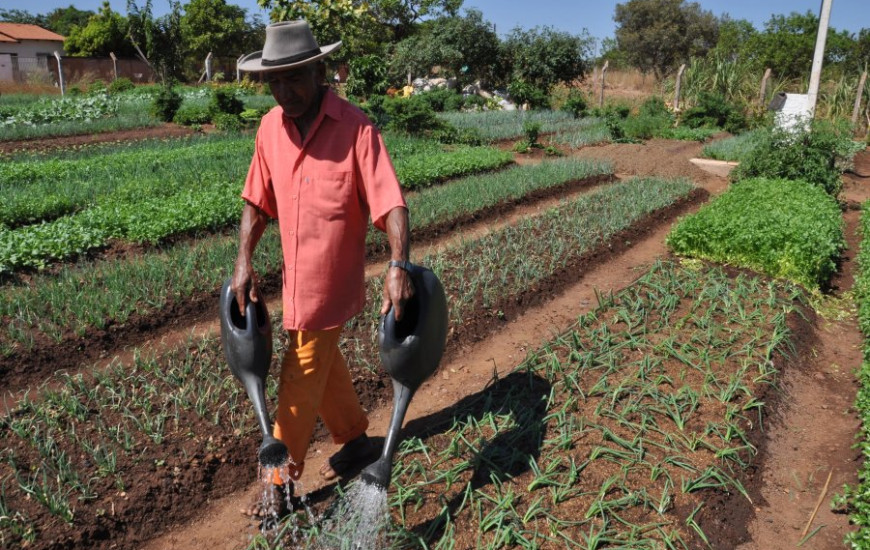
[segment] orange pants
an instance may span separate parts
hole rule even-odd
[[[344,444],[365,433],[368,426],[368,419],[360,404],[338,344],[342,326],[333,329],[318,331],[288,331],[288,348],[283,357],[278,392],[278,405],[272,434],[287,445],[291,462],[284,474],[295,480],[301,475],[318,413],[336,444]],[[281,471],[276,471],[273,482],[281,485]]]

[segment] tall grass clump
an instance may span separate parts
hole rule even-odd
[[[854,154],[864,146],[853,142],[846,127],[823,122],[813,124],[808,131],[797,133],[777,128],[761,131],[756,144],[731,174],[732,181],[739,181],[752,178],[778,178],[805,181],[818,186],[834,197],[838,196],[842,188],[841,175],[844,169],[850,167]]]
[[[836,261],[845,246],[841,213],[837,202],[820,187],[801,181],[754,178],[734,186],[696,213],[683,219],[669,234],[666,242],[676,253],[749,268],[774,277],[782,277],[812,288],[825,284],[837,269]]]

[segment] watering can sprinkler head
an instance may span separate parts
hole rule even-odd
[[[392,378],[394,393],[392,417],[381,457],[362,471],[361,478],[367,483],[385,489],[390,483],[393,456],[406,411],[412,397],[421,384],[434,373],[440,362],[446,342],[448,314],[446,296],[442,285],[435,274],[427,268],[411,264],[409,272],[414,288],[414,295],[405,305],[402,319],[396,320],[392,307],[381,319],[378,332],[380,357],[383,368]]]
[[[258,453],[259,462],[265,467],[276,467],[286,462],[288,457],[288,452],[285,444],[271,435],[271,425],[265,403],[265,385],[272,355],[272,332],[270,320],[265,302],[251,302],[246,292],[245,313],[243,317],[228,278],[222,288],[220,298],[220,311],[221,339],[225,356],[233,375],[242,383],[252,403],[262,434],[263,440]]]

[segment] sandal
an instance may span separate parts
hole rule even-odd
[[[343,445],[343,447],[329,458],[326,464],[321,467],[320,474],[325,480],[330,481],[342,476],[354,467],[359,465],[374,454],[375,449],[371,442],[364,432],[363,434]]]

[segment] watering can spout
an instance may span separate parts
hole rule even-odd
[[[220,305],[221,338],[225,357],[233,374],[244,386],[254,409],[263,439],[258,454],[259,463],[267,467],[276,467],[286,462],[288,457],[288,452],[284,443],[273,437],[265,399],[265,385],[272,355],[272,335],[271,324],[267,309],[263,302],[251,302],[246,295],[244,317],[228,280],[224,284],[221,291]]]

